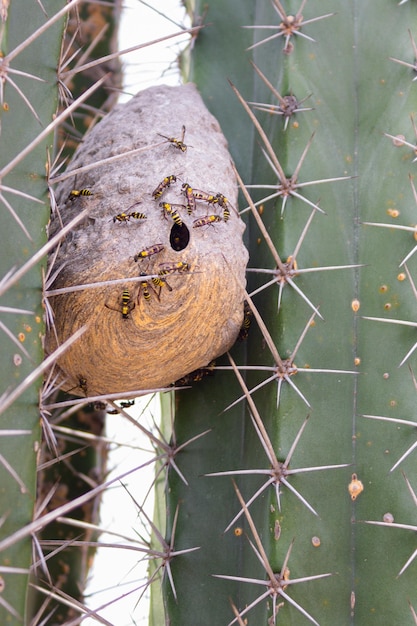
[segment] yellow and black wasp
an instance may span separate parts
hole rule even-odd
[[[70,192],[69,197],[70,200],[73,200],[81,196],[91,196],[94,194],[88,189],[84,188],[79,190],[75,189]]]
[[[162,263],[158,266],[162,269],[158,272],[160,275],[164,275],[175,272],[185,272],[189,270],[189,264],[183,261],[177,261],[179,262],[167,263]]]
[[[164,178],[155,189],[152,193],[152,197],[155,199],[159,199],[163,194],[170,186],[171,184],[175,183],[177,179],[175,175],[169,175]]]
[[[124,289],[122,293],[121,304],[120,308],[116,308],[112,307],[107,304],[104,305],[109,309],[121,312],[123,319],[128,319],[130,313],[135,307],[135,303],[131,299],[130,291],[128,289]]]
[[[137,301],[139,305],[141,295],[142,295],[146,302],[150,303],[151,296],[150,289],[154,292],[159,300],[159,296],[154,289],[149,283],[148,280],[143,280],[140,282],[137,300]],[[140,277],[147,276],[148,275],[144,272],[141,272]]]
[[[113,221],[114,223],[118,221],[119,222],[126,222],[130,220],[130,214],[125,214],[127,213],[122,212],[113,217]]]
[[[154,245],[144,249],[138,253],[134,256],[134,261],[136,262],[141,259],[143,259],[158,253],[164,250],[165,246],[163,244],[157,243],[159,244],[154,244]]]
[[[222,221],[222,218],[218,215],[212,214],[214,215],[208,215],[200,218],[193,221],[193,228],[196,228]]]
[[[223,218],[224,222],[227,222],[230,218],[230,211],[228,207],[226,205],[223,210]]]
[[[151,279],[153,284],[157,287],[159,287],[159,295],[158,293],[159,296],[162,289],[162,288],[166,286],[169,291],[172,291],[172,288],[165,279],[161,278],[161,275],[164,275],[159,272],[159,273],[158,277],[154,277]]]
[[[193,188],[192,192],[194,196],[197,200],[202,200],[212,205],[217,204],[223,209],[223,219],[226,223],[230,218],[230,204],[226,197],[222,193],[217,193],[216,195],[199,190]]]
[[[244,316],[243,320],[238,336],[238,340],[242,341],[247,339],[252,320],[253,313],[248,302],[245,299],[244,304]]]
[[[210,204],[215,204],[219,202],[217,195],[215,195],[196,189],[193,188],[192,191],[193,196],[198,200],[201,200],[206,202]]]
[[[113,223],[117,222],[121,223],[122,222],[126,222],[130,221],[131,217],[133,219],[142,220],[147,219],[147,218],[146,214],[138,212],[125,213],[123,212],[113,217]]]
[[[138,295],[138,302],[139,304],[140,296],[142,293],[144,298],[148,303],[150,300],[149,284],[147,280],[144,280],[140,282],[140,283]],[[140,276],[146,276],[146,272],[141,272]]]
[[[183,124],[182,129],[181,139],[180,139],[173,137],[168,137],[159,133],[157,133],[157,134],[165,139],[169,142],[173,144],[173,146],[182,151],[182,152],[186,152],[187,148],[187,144],[184,144],[184,140],[186,129],[184,125]]]
[[[238,212],[232,206],[228,200],[223,194],[219,193],[216,194],[217,201],[219,205],[223,210],[223,219],[226,223],[229,220],[230,216],[230,208],[232,208],[234,212],[238,215]]]
[[[193,193],[193,188],[187,183],[183,183],[182,187],[183,193],[184,193],[187,200],[187,211],[190,216],[194,210],[195,212],[196,206],[196,201],[195,197]]]
[[[158,205],[163,209],[163,212],[165,218],[168,214],[172,219],[178,226],[182,226],[182,220],[176,208],[178,207],[185,208],[185,205],[175,204],[170,204],[166,202],[162,202]]]

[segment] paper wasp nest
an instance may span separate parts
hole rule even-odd
[[[71,288],[67,292],[47,298],[54,312],[54,323],[47,332],[46,347],[49,354],[85,324],[87,331],[59,358],[56,366],[64,382],[62,388],[81,395],[108,394],[167,386],[191,371],[203,367],[233,346],[243,321],[245,271],[248,255],[242,241],[244,225],[237,212],[237,185],[226,141],[215,118],[208,112],[193,84],[177,87],[157,86],[139,93],[126,104],[117,107],[87,135],[67,170],[86,169],[65,179],[56,190],[57,208],[51,219],[50,236],[86,208],[89,215],[61,243],[57,256],[50,255],[51,275],[57,274],[51,290]],[[105,161],[133,150],[137,152],[118,159]],[[83,290],[71,291],[77,285],[87,285]]]

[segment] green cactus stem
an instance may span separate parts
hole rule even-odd
[[[188,448],[177,462],[189,486],[170,471],[166,505],[170,522],[179,506],[175,537],[176,550],[199,545],[200,550],[171,560],[176,598],[166,577],[165,586],[168,619],[173,626],[200,623],[308,624],[415,624],[415,543],[415,429],[399,421],[391,423],[385,417],[415,423],[416,363],[414,324],[416,307],[415,272],[417,255],[411,255],[403,268],[398,266],[416,244],[410,231],[398,232],[395,225],[414,226],[417,203],[413,185],[415,150],[414,113],[416,108],[413,33],[407,32],[417,16],[414,3],[315,2],[214,2],[207,7],[206,26],[195,42],[190,59],[190,75],[225,132],[238,171],[256,206],[247,211],[249,261],[248,287],[255,317],[246,340],[217,364],[215,376],[176,394],[175,436],[179,443],[210,427],[213,431]],[[400,527],[377,526],[391,516]],[[238,498],[230,477],[232,473],[246,506]],[[203,3],[195,3],[194,17],[203,14]],[[361,317],[398,320],[389,324]],[[241,210],[251,205],[242,193]],[[364,222],[394,225],[379,229]]]
[[[58,94],[56,79],[56,60],[59,56],[65,12],[50,22],[47,16],[53,16],[58,3],[48,0],[42,4],[33,3],[28,20],[28,7],[20,3],[3,3],[1,17],[1,64],[2,80],[0,154],[1,197],[3,238],[0,259],[0,272],[4,288],[7,281],[46,241],[46,227],[49,217],[45,163],[52,152],[53,134],[52,130],[25,158],[14,158],[47,127],[56,111]],[[2,519],[1,538],[6,537],[32,520],[36,498],[36,459],[40,441],[40,425],[38,403],[42,377],[40,372],[11,406],[2,411],[1,420],[0,506]],[[42,263],[38,263],[8,289],[2,289],[2,330],[0,334],[0,350],[2,357],[2,396],[3,410],[7,403],[8,395],[29,376],[42,359],[43,316],[41,306],[42,280]],[[17,624],[24,620],[29,570],[32,557],[31,537],[27,537],[1,554],[2,590],[0,608],[0,623]],[[48,24],[43,33],[37,30]]]

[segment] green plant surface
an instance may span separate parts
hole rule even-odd
[[[340,266],[335,269],[297,274],[293,279],[305,299],[286,283],[278,313],[278,287],[275,283],[252,297],[267,331],[253,321],[247,341],[231,352],[250,390],[273,374],[259,368],[277,366],[275,349],[283,360],[291,356],[298,370],[288,380],[281,384],[278,409],[276,379],[252,394],[255,409],[243,401],[223,413],[225,408],[244,394],[233,371],[219,371],[190,390],[178,391],[175,431],[179,443],[210,427],[213,431],[188,448],[177,462],[189,483],[188,487],[171,471],[167,507],[171,521],[178,503],[180,509],[174,542],[177,550],[198,546],[201,550],[174,558],[171,564],[177,599],[165,578],[170,624],[210,624],[247,623],[266,624],[272,613],[273,597],[262,600],[246,614],[245,608],[268,588],[236,578],[267,580],[265,568],[249,543],[255,542],[248,515],[243,514],[227,533],[223,531],[241,507],[229,475],[206,477],[206,473],[258,469],[270,471],[271,463],[249,418],[257,409],[279,462],[285,461],[307,416],[308,420],[291,456],[289,470],[335,465],[346,466],[291,474],[287,480],[318,514],[281,483],[279,511],[275,488],[270,486],[248,507],[274,573],[281,573],[289,547],[289,581],[322,574],[331,576],[291,584],[284,580],[276,597],[276,624],[346,624],[416,623],[409,605],[416,606],[415,561],[397,576],[416,548],[413,529],[373,525],[390,512],[396,523],[415,525],[416,503],[401,472],[415,485],[414,429],[404,424],[362,417],[368,415],[415,421],[415,353],[398,367],[415,342],[414,326],[386,323],[368,317],[414,322],[416,298],[414,256],[407,261],[407,269],[398,266],[416,244],[411,232],[363,223],[414,226],[417,206],[412,184],[415,137],[412,116],[417,104],[413,69],[390,58],[414,64],[414,50],[407,30],[417,15],[413,3],[319,2],[302,3],[302,34],[315,38],[315,43],[299,35],[290,37],[295,49],[285,55],[283,36],[246,51],[247,47],[275,31],[241,28],[248,25],[278,24],[281,20],[269,2],[212,2],[207,9],[206,26],[195,42],[190,58],[190,79],[197,83],[208,106],[222,125],[238,170],[256,202],[274,192],[269,189],[251,189],[249,185],[277,185],[277,180],[260,147],[267,149],[247,111],[228,84],[230,79],[246,102],[280,104],[249,63],[250,58],[282,95],[294,94],[310,110],[291,116],[285,130],[283,116],[254,111],[286,176],[292,176],[311,137],[311,144],[298,173],[299,183],[347,177],[297,188],[310,204],[290,195],[282,212],[282,198],[264,201],[259,212],[265,231],[261,231],[252,213],[246,213],[250,269],[275,269],[276,258],[264,239],[268,233],[283,263],[294,252],[313,209],[312,204],[318,205],[297,254],[298,269]],[[269,476],[264,474],[233,475],[246,501]],[[248,272],[249,294],[271,279],[272,274]],[[352,499],[348,490],[352,477],[362,482],[364,491]],[[300,2],[280,3],[289,16],[299,12]],[[386,134],[406,136],[397,148]],[[314,320],[307,299],[320,309]],[[409,448],[411,452],[393,471],[389,471]],[[203,14],[203,3],[196,3],[195,15]],[[235,618],[229,597],[241,613]],[[332,15],[308,24],[310,19],[328,14]],[[298,340],[309,321],[308,329],[299,346]],[[229,366],[226,358],[217,365]]]
[[[24,42],[48,21],[39,3],[28,4],[20,2],[5,6],[1,24],[2,82],[0,157],[2,220],[2,252],[0,256],[0,274],[2,278],[11,275],[29,259],[46,241],[46,227],[49,217],[45,163],[53,145],[53,131],[23,159],[16,159],[13,168],[8,164],[47,127],[56,111],[58,95],[56,73],[64,20],[63,16],[25,47]],[[40,442],[39,395],[42,378],[40,373],[11,406],[1,413],[1,429],[0,506],[2,521],[0,533],[3,539],[32,520],[36,496],[36,458]],[[4,292],[1,298],[1,306],[18,310],[9,312],[2,308],[2,330],[0,334],[0,350],[2,362],[2,400],[7,402],[7,395],[30,375],[43,358],[42,342],[43,318],[41,304],[43,263],[38,263],[15,284]],[[23,623],[29,568],[32,557],[31,537],[27,537],[2,553],[0,563],[3,586],[0,608],[0,622],[6,624]],[[42,4],[49,17],[63,4],[48,0]]]

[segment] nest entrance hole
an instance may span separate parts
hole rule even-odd
[[[171,229],[170,236],[170,245],[174,251],[181,251],[185,249],[189,243],[190,235],[189,229],[187,227],[183,222],[181,226],[175,223],[174,224]]]

